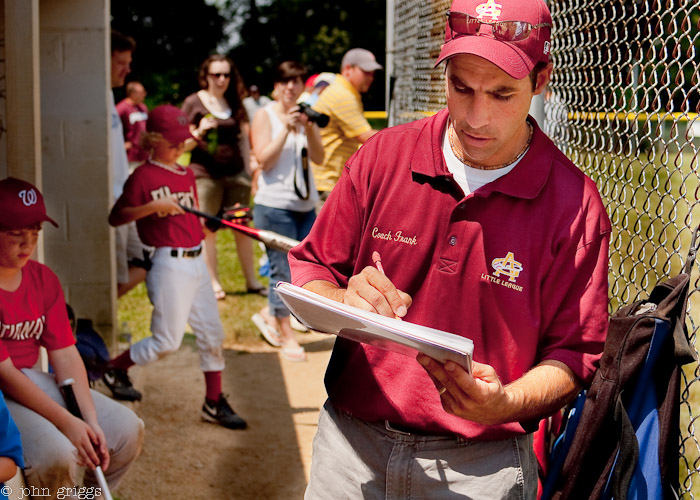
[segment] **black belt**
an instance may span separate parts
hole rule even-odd
[[[429,434],[422,432],[416,430],[399,424],[392,423],[387,420],[384,421],[386,430],[394,432],[397,432],[401,434],[408,435],[427,436],[431,434]]]
[[[190,250],[182,249],[171,249],[170,255],[173,257],[194,258],[200,255],[202,251],[202,247],[198,247],[200,248]]]

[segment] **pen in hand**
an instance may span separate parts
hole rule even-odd
[[[386,274],[383,268],[380,255],[378,251],[373,251],[372,256],[372,260],[376,267],[382,274],[386,276]],[[401,320],[401,317],[395,314],[394,316],[396,320]]]
[[[372,258],[373,262],[377,268],[382,274],[386,275],[386,274],[381,263],[381,258],[379,252],[375,251],[372,254]]]

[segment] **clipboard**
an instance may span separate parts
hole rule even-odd
[[[471,373],[471,363],[473,352],[473,340],[451,333],[384,316],[335,301],[286,282],[279,282],[275,290],[294,316],[306,327],[317,332],[332,334],[354,341],[409,356],[414,357],[420,352],[443,364],[448,361],[453,361]]]

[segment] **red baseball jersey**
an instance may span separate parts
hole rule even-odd
[[[144,103],[134,104],[129,99],[125,98],[115,106],[122,122],[125,141],[131,142],[132,146],[127,151],[127,157],[130,162],[138,162],[145,161],[148,157],[148,152],[140,147],[140,137],[142,133],[146,131],[146,122],[148,118],[148,110]]]
[[[135,170],[126,182],[122,197],[127,206],[139,206],[160,198],[171,197],[184,206],[190,208],[198,207],[195,179],[193,172],[189,169],[178,165],[171,168],[147,162]],[[200,244],[204,236],[198,216],[188,213],[176,215],[169,215],[153,214],[136,221],[139,236],[144,244],[156,247],[166,247],[191,248]]]
[[[64,348],[75,344],[68,317],[64,296],[57,276],[45,265],[30,260],[22,270],[22,281],[17,291],[11,292],[0,289],[0,361],[10,358],[17,369],[32,367],[37,362],[40,345],[50,351]]]

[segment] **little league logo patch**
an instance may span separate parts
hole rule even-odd
[[[502,5],[495,2],[495,0],[488,0],[488,2],[477,5],[476,9],[477,17],[478,19],[489,18],[493,21],[498,21],[502,11]]]
[[[522,264],[514,259],[514,255],[512,252],[508,252],[506,256],[507,257],[494,259],[492,262],[492,266],[495,270],[494,275],[499,276],[503,274],[509,277],[509,282],[515,282],[516,279],[523,270]]]
[[[481,274],[481,280],[505,287],[519,292],[523,292],[523,287],[519,285],[515,284],[516,280],[523,271],[523,265],[514,258],[514,252],[508,252],[505,257],[493,259],[491,265],[494,270],[493,275],[485,274]],[[508,280],[502,278],[501,275],[508,277]]]
[[[22,202],[25,206],[29,207],[37,203],[38,199],[37,192],[33,189],[26,189],[19,191],[18,195]]]

